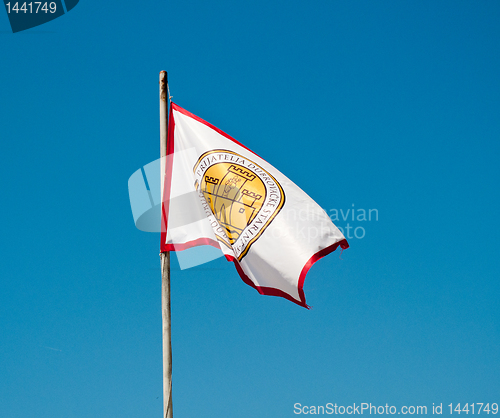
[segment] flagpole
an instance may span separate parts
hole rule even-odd
[[[162,325],[163,369],[163,418],[172,418],[173,414],[172,409],[172,359],[171,336],[170,276],[170,252],[161,252],[162,293]],[[168,77],[166,71],[161,71],[159,76],[160,92],[160,155],[166,162],[167,144],[168,110]],[[163,163],[161,167],[166,167]],[[162,177],[165,174],[161,173]]]

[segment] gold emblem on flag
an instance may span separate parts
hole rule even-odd
[[[214,150],[201,155],[194,168],[196,180],[196,188],[201,191],[212,213],[218,221],[223,233],[216,233],[217,239],[235,250],[240,261],[248,251],[251,245],[259,238],[281,209],[285,201],[285,197],[282,187],[271,174],[249,159],[231,151],[223,150]]]

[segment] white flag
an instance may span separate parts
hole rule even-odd
[[[302,306],[307,307],[303,290],[304,279],[312,264],[338,247],[348,248],[348,244],[343,235],[320,206],[313,201],[307,194],[271,165],[227,134],[172,102],[170,113],[167,144],[167,155],[162,186],[162,220],[161,251],[179,251],[199,245],[212,245],[220,249],[229,261],[233,261],[241,279],[262,294],[284,297]]]

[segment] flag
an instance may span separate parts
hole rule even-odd
[[[303,287],[306,274],[315,262],[339,247],[345,250],[349,246],[344,236],[332,222],[324,210],[296,185],[265,160],[219,129],[172,102],[170,110],[167,144],[167,157],[163,165],[162,190],[162,220],[161,251],[181,251],[198,245],[210,245],[220,249],[228,261],[233,261],[242,280],[262,294],[283,297],[299,305],[307,308]]]

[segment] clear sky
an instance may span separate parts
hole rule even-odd
[[[429,407],[442,403],[446,415],[449,403],[500,403],[499,213],[500,101],[500,3],[496,1],[276,1],[105,1],[82,0],[70,13],[36,28],[12,35],[6,13],[0,10],[0,127],[1,151],[0,330],[0,418],[126,418],[162,416],[162,379],[159,235],[135,229],[126,184],[131,174],[159,156],[158,72],[167,69],[173,101],[243,142],[298,184],[329,213],[339,212],[338,227],[360,228],[340,260],[338,250],[312,266],[304,286],[309,311],[281,298],[262,296],[241,281],[232,264],[220,259],[185,271],[172,265],[173,399],[175,417],[294,417],[294,405],[361,404]],[[341,219],[351,208],[376,210],[371,220]]]

